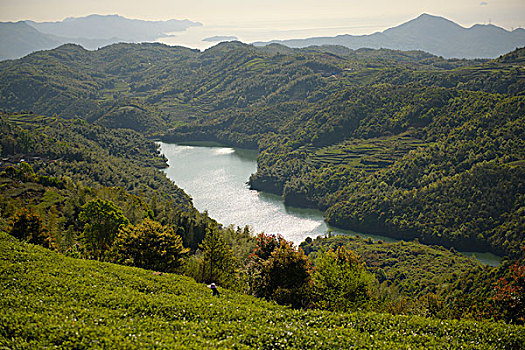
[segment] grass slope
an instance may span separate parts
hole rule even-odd
[[[98,262],[68,258],[40,247],[19,242],[5,233],[0,233],[0,346],[19,349],[45,348],[49,347],[82,349],[113,348],[160,348],[297,349],[331,349],[370,348],[398,349],[419,348],[519,349],[525,336],[525,327],[520,327],[493,323],[437,320],[415,317],[394,316],[371,313],[342,314],[317,311],[297,311],[223,289],[221,298],[212,298],[210,290],[185,277],[170,274],[156,275],[150,271]]]

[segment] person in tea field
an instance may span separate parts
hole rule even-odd
[[[215,283],[211,283],[208,287],[208,288],[212,289],[213,294],[211,295],[216,296],[220,296],[220,292],[219,294],[217,287]]]

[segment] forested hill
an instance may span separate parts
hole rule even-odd
[[[167,166],[165,157],[160,155],[156,144],[142,135],[131,130],[117,130],[91,125],[80,119],[67,120],[57,117],[45,117],[29,113],[27,114],[0,114],[0,154],[3,158],[0,166],[1,170],[24,161],[31,165],[40,175],[62,178],[67,177],[70,181],[81,182],[84,186],[97,187],[119,187],[135,195],[144,195],[150,198],[156,197],[160,200],[170,201],[178,208],[188,211],[193,209],[190,197],[158,170]]]
[[[60,252],[78,257],[102,259],[101,253],[105,251],[114,238],[113,223],[118,220],[131,225],[141,224],[145,220],[155,220],[158,224],[168,225],[173,232],[180,237],[185,247],[195,250],[209,230],[222,232],[221,226],[205,213],[200,213],[194,208],[190,197],[170,180],[158,169],[166,166],[166,159],[161,155],[154,142],[131,130],[116,130],[89,124],[82,120],[40,116],[33,114],[0,114],[0,229],[35,244],[40,244]],[[94,216],[95,225],[105,227],[106,231],[97,237],[86,234],[86,219],[84,214],[89,206],[98,206],[100,212]],[[161,244],[163,253],[170,250]],[[19,231],[12,228],[19,225]],[[98,247],[99,242],[104,249]]]
[[[285,102],[314,102],[324,98],[332,92],[349,83],[358,85],[387,82],[403,83],[422,70],[444,73],[430,77],[426,83],[455,86],[461,81],[468,81],[471,88],[505,92],[509,89],[519,90],[519,86],[511,86],[515,79],[514,72],[499,64],[495,72],[485,72],[486,78],[495,82],[479,84],[474,78],[481,73],[476,69],[449,71],[454,68],[473,65],[474,61],[444,60],[422,52],[402,52],[387,50],[350,50],[343,47],[328,47],[293,50],[279,45],[257,48],[236,42],[220,44],[203,52],[158,44],[116,44],[94,51],[88,51],[77,45],[65,45],[53,50],[34,53],[21,59],[0,63],[0,106],[9,111],[29,109],[35,112],[50,115],[56,113],[64,117],[78,116],[87,120],[115,127],[127,127],[143,131],[163,130],[189,120],[210,116],[210,112],[246,110],[249,106],[270,106]]]
[[[220,44],[203,52],[157,44],[119,44],[92,51],[71,45],[32,54],[19,60],[0,63],[0,107],[9,111],[24,109],[44,114],[83,118],[90,122],[116,128],[130,128],[170,141],[211,140],[233,145],[259,148],[258,171],[250,180],[251,187],[282,194],[288,204],[316,207],[326,211],[327,220],[336,226],[406,238],[418,237],[421,241],[464,249],[488,250],[500,254],[519,255],[525,232],[523,217],[524,183],[525,48],[491,61],[445,60],[420,51],[406,52],[387,50],[352,50],[336,46],[295,49],[274,45],[258,48],[236,42]]]

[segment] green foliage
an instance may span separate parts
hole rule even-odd
[[[10,166],[0,173],[1,190],[0,195],[0,229],[10,230],[9,221],[13,221],[16,212],[21,208],[27,208],[40,216],[42,223],[53,239],[52,247],[64,253],[76,256],[88,256],[83,233],[85,224],[79,217],[83,207],[90,201],[109,201],[122,210],[122,214],[132,225],[138,225],[146,218],[153,218],[157,221],[172,228],[175,234],[182,237],[184,243],[194,250],[204,237],[205,229],[219,230],[218,224],[206,215],[194,210],[185,211],[174,203],[165,199],[149,198],[130,194],[121,188],[107,187],[89,188],[67,177],[63,179],[41,175],[36,175],[28,165],[24,168],[32,175],[28,177],[23,174],[21,167],[23,163],[19,166]],[[249,231],[231,231],[225,228],[224,233],[228,235],[228,243],[235,247],[241,261],[246,259],[253,240],[249,238]]]
[[[257,244],[251,259],[247,266],[247,273],[249,277],[250,292],[257,296],[273,300],[280,304],[291,305],[296,308],[301,307],[305,307],[309,303],[311,282],[310,262],[302,250],[294,247],[292,242],[286,241],[281,235],[266,235],[261,233],[257,237]]]
[[[233,280],[232,280],[236,265],[235,257],[231,248],[226,242],[220,231],[218,230],[207,229],[204,239],[199,246],[202,252],[202,260],[200,261],[198,281],[209,283],[212,282],[228,286],[233,284]]]
[[[213,298],[208,288],[185,277],[171,274],[158,275],[146,270],[87,260],[72,259],[39,247],[18,242],[4,233],[0,234],[0,346],[11,348],[85,348],[96,349],[119,348],[124,349],[158,347],[164,348],[225,349],[248,349],[252,348],[273,349],[347,349],[351,348],[408,349],[437,349],[458,348],[481,349],[520,349],[525,335],[524,326],[508,325],[502,323],[444,320],[417,317],[395,316],[370,312],[340,313],[312,310],[294,310],[225,289],[221,289],[221,299]]]
[[[157,144],[137,133],[129,130],[113,130],[89,124],[80,120],[66,120],[55,117],[45,117],[32,114],[0,114],[0,144],[10,140],[15,143],[19,142],[21,134],[29,134],[33,141],[31,148],[22,154],[18,149],[11,151],[12,147],[3,147],[4,156],[8,157],[8,164],[18,163],[20,159],[25,159],[38,175],[59,178],[68,177],[87,186],[96,187],[121,187],[127,191],[137,195],[147,194],[150,199],[157,197],[171,201],[180,209],[190,211],[192,207],[190,198],[163,174],[157,170],[166,166],[166,159],[160,155]]]
[[[243,227],[245,228],[238,227],[235,229],[232,225],[223,230],[223,236],[226,241],[231,247],[235,255],[235,259],[238,261],[241,266],[244,266],[248,261],[252,252],[255,249],[256,243],[255,235],[251,229],[247,226]]]
[[[129,224],[129,220],[122,214],[122,210],[110,201],[97,199],[87,203],[83,206],[79,215],[79,219],[84,223],[83,237],[86,243],[86,246],[94,258],[101,260],[112,245],[117,234],[120,228]]]
[[[30,165],[25,162],[20,162],[18,167],[8,166],[3,170],[2,175],[3,175],[12,179],[22,181],[34,181],[36,178],[35,173],[33,169]]]
[[[0,107],[11,111],[27,109],[48,115],[44,118],[30,112],[0,116],[0,149],[9,164],[18,164],[22,158],[33,166],[7,167],[0,177],[0,224],[3,228],[20,207],[31,208],[40,215],[61,251],[74,255],[84,255],[79,235],[84,225],[79,214],[89,201],[110,201],[123,210],[121,216],[137,226],[146,216],[170,227],[196,255],[190,260],[201,274],[216,272],[215,251],[244,263],[252,241],[238,230],[220,228],[215,221],[193,209],[190,199],[157,169],[167,166],[154,143],[135,131],[107,129],[96,124],[119,128],[129,128],[168,140],[206,140],[259,148],[258,169],[250,180],[251,187],[282,194],[287,203],[324,209],[328,222],[337,226],[402,238],[419,238],[423,243],[521,256],[525,230],[523,221],[524,183],[524,87],[523,48],[494,61],[444,60],[424,53],[383,50],[345,50],[335,47],[295,50],[277,46],[257,48],[239,43],[224,43],[203,52],[155,44],[118,44],[92,52],[70,45],[0,64]],[[454,253],[422,248],[415,244],[382,245],[359,242],[365,254],[356,249],[380,282],[378,295],[392,292],[391,311],[422,308],[413,313],[447,317],[483,317],[491,294],[491,282],[500,277],[511,278],[500,269],[471,266]],[[285,303],[303,307],[308,301],[309,278],[307,257],[287,243],[277,239],[260,245],[247,269],[255,293]],[[197,250],[206,233],[213,236],[202,252]],[[228,273],[218,278],[231,278],[233,267],[226,263]],[[448,336],[437,344],[451,344]],[[266,347],[279,347],[271,340]],[[109,241],[96,250],[107,249]]]
[[[210,112],[218,112],[219,116],[254,106],[279,105],[292,101],[306,100],[316,102],[335,90],[348,85],[364,85],[381,83],[406,84],[416,80],[422,84],[506,93],[523,91],[518,62],[522,53],[518,51],[504,59],[491,62],[460,60],[445,60],[425,53],[384,50],[349,50],[339,47],[314,47],[303,49],[259,48],[239,43],[222,43],[204,52],[156,44],[116,44],[94,51],[87,51],[75,45],[64,45],[54,50],[35,53],[20,60],[1,62],[0,67],[0,106],[10,111],[28,109],[48,115],[58,114],[63,117],[79,116],[87,120],[108,126],[129,128],[149,132],[159,132],[170,126],[205,119]],[[227,131],[218,136],[223,139],[254,144],[235,132]],[[265,121],[263,130],[275,126]]]
[[[340,246],[334,251],[331,249],[318,255],[315,261],[315,269],[312,277],[316,300],[316,306],[322,309],[338,311],[354,310],[358,308],[364,308],[371,295],[371,286],[373,278],[371,274],[367,272],[364,265],[356,254]]]
[[[390,242],[376,241],[355,236],[347,236],[340,235],[329,238],[319,237],[309,243],[303,242],[300,247],[314,259],[323,250],[337,250],[339,246],[357,253],[366,265],[367,270],[373,273],[380,284],[384,284],[393,288],[398,293],[408,296],[419,296],[431,293],[438,294],[442,291],[448,280],[455,280],[460,276],[472,270],[482,268],[482,264],[474,258],[468,257],[452,249],[448,250],[438,246],[428,246],[415,241],[408,242],[404,241]]]
[[[0,64],[0,107],[10,111],[28,109],[49,115],[55,113],[68,118],[78,116],[93,123],[118,128],[130,128],[171,141],[205,140],[260,149],[258,169],[249,181],[252,188],[283,194],[287,203],[318,208],[325,211],[329,223],[341,227],[404,238],[419,237],[422,242],[460,248],[469,247],[501,254],[520,255],[519,242],[523,240],[523,223],[519,214],[523,197],[523,135],[524,48],[492,61],[447,60],[424,53],[386,50],[348,50],[338,47],[318,47],[291,49],[278,46],[259,48],[235,42],[220,44],[204,52],[155,44],[117,44],[92,52],[70,45]],[[90,153],[79,145],[54,154],[49,160],[67,159],[67,166],[43,166],[47,175],[56,176],[59,171],[80,178],[87,168],[94,183],[121,186],[134,193],[157,191],[188,207],[189,200],[149,169],[150,162],[141,162],[144,168],[110,158],[100,162],[102,152]],[[11,129],[2,140],[1,147],[3,154],[25,153],[45,143],[33,133]],[[100,137],[90,138],[87,130],[72,129],[81,136],[75,144],[100,143]],[[129,145],[114,151],[131,158],[137,158],[129,152],[137,147]],[[118,164],[119,171],[111,175],[103,168],[107,164]],[[46,130],[48,136],[68,143],[71,135],[61,138]],[[488,177],[482,176],[488,167],[493,167]],[[18,126],[25,124],[19,117]]]
[[[219,225],[205,214],[201,214],[193,208],[190,198],[161,172],[157,169],[166,166],[166,159],[159,154],[157,145],[138,133],[122,130],[111,130],[98,126],[91,125],[79,120],[66,120],[55,117],[45,117],[29,114],[0,115],[0,143],[9,141],[19,142],[19,136],[24,133],[32,138],[31,147],[25,154],[11,153],[11,147],[3,148],[7,160],[5,169],[0,176],[2,187],[0,227],[7,229],[6,225],[17,209],[22,207],[33,208],[42,218],[46,227],[54,238],[60,251],[80,255],[84,254],[83,244],[79,237],[84,225],[78,218],[82,206],[92,199],[110,200],[121,208],[125,217],[134,225],[141,223],[144,218],[151,217],[162,224],[171,226],[190,249],[195,250],[204,237],[206,228],[215,228]],[[19,162],[23,157],[27,161]]]
[[[479,276],[480,271],[493,272],[495,268],[488,266],[484,266],[474,258],[465,256],[452,249],[448,250],[438,246],[428,246],[415,241],[408,242],[404,241],[390,242],[376,241],[355,236],[348,236],[339,235],[329,238],[319,237],[299,245],[313,261],[324,251],[334,251],[342,247],[359,255],[366,267],[367,271],[373,274],[376,281],[372,286],[374,307],[391,313],[400,314],[432,315],[444,318],[490,318],[488,301],[492,296],[490,286],[494,279],[492,274]],[[472,304],[476,309],[459,311],[460,307],[456,303],[456,297],[461,298],[470,295],[480,295]],[[477,279],[480,286],[467,290],[461,289],[467,286],[464,282],[473,279]],[[431,313],[432,303],[437,304],[441,303],[444,307],[437,313]],[[490,288],[485,292],[481,293],[480,289],[482,285]],[[474,272],[478,277],[473,277]]]
[[[41,245],[45,247],[49,247],[52,246],[52,239],[49,235],[48,231],[44,228],[41,217],[37,213],[22,207],[14,216],[8,233],[17,238],[33,244]]]
[[[520,323],[522,285],[523,260],[505,260],[496,267],[484,265],[474,258],[466,256],[452,249],[448,250],[442,247],[425,245],[415,241],[408,242],[404,241],[390,242],[376,241],[355,236],[338,235],[328,238],[319,237],[314,240],[308,239],[299,246],[317,263],[324,252],[344,248],[359,254],[368,272],[372,273],[377,281],[369,285],[371,293],[370,303],[375,310],[395,314],[430,316],[444,319],[501,320]]]
[[[259,143],[258,171],[250,179],[251,187],[284,195],[285,202],[292,205],[313,207],[325,210],[327,222],[335,226],[364,232],[385,234],[397,238],[411,239],[416,237],[426,244],[438,244],[464,250],[492,251],[497,254],[519,256],[524,229],[520,213],[523,200],[523,160],[525,156],[522,134],[524,99],[520,97],[429,87],[384,85],[349,88],[345,93],[335,94],[321,105],[324,109],[298,113],[284,125],[279,134],[265,137]],[[322,132],[323,142],[314,140]]]
[[[110,259],[118,263],[163,272],[173,272],[182,264],[182,260],[189,251],[183,246],[181,237],[175,234],[173,229],[162,225],[147,218],[140,224],[135,226],[131,225],[121,227],[111,249],[110,255]]]

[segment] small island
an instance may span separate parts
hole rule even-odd
[[[202,41],[209,42],[218,42],[231,41],[235,41],[239,39],[235,36],[213,36],[203,39],[202,40]]]

